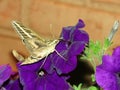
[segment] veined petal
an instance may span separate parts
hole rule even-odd
[[[0,86],[6,81],[9,79],[12,73],[12,70],[10,66],[8,65],[3,65],[1,66],[0,67]]]

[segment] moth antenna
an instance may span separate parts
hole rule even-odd
[[[52,24],[50,24],[50,33],[52,37],[52,39],[55,39],[55,36],[54,35],[55,35],[54,32],[52,32],[53,31],[53,25]],[[51,32],[52,32],[52,33]]]

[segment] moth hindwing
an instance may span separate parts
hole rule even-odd
[[[12,24],[15,29],[15,30],[18,34],[19,36],[22,40],[24,44],[30,53],[30,56],[27,56],[29,57],[24,59],[22,64],[29,64],[34,63],[42,59],[47,56],[51,53],[55,51],[55,47],[59,41],[60,40],[55,39],[57,40],[46,40],[42,38],[36,33],[30,29],[26,27],[20,23],[15,21],[12,21]],[[23,55],[20,55],[17,53],[17,51],[14,51],[13,55],[18,59],[20,59],[18,58]],[[18,57],[16,56],[20,56]]]

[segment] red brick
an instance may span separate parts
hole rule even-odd
[[[1,0],[0,3],[0,27],[4,27],[7,28],[5,27],[10,28],[11,27],[11,23],[9,23],[13,20],[19,20],[20,16],[20,0]]]
[[[91,0],[93,1],[106,3],[111,3],[120,4],[120,1],[118,0]]]
[[[40,33],[46,35],[50,35],[49,24],[53,24],[53,31],[54,31],[56,36],[58,36],[60,33],[62,27],[70,25],[74,25],[78,20],[80,18],[84,20],[86,24],[86,30],[90,35],[91,39],[96,40],[103,40],[104,37],[108,36],[108,34],[115,20],[120,18],[120,14],[107,12],[100,10],[89,8],[82,7],[78,6],[75,6],[67,4],[56,3],[48,1],[43,1],[39,2],[39,0],[34,0],[32,7],[30,15],[31,20],[30,23],[31,27],[36,30]]]

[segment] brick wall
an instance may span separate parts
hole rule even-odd
[[[120,1],[118,0],[1,0],[0,3],[0,63],[3,64],[10,63],[13,67],[14,70],[16,70],[15,65],[16,60],[12,57],[11,52],[11,50],[14,49],[18,50],[21,53],[26,56],[29,55],[26,49],[17,35],[14,31],[11,25],[11,21],[14,20],[20,21],[25,25],[33,29],[37,32],[42,36],[50,38],[51,37],[52,37],[51,33],[53,30],[55,38],[56,37],[58,37],[60,33],[63,26],[73,25],[77,22],[79,18],[83,19],[86,24],[85,30],[89,33],[91,39],[95,40],[99,40],[101,41],[106,37],[107,37],[115,20],[120,20]],[[113,40],[114,42],[113,46],[111,49],[118,45],[120,45],[119,38],[120,30],[119,30]],[[50,24],[52,24],[52,31],[50,31]]]

